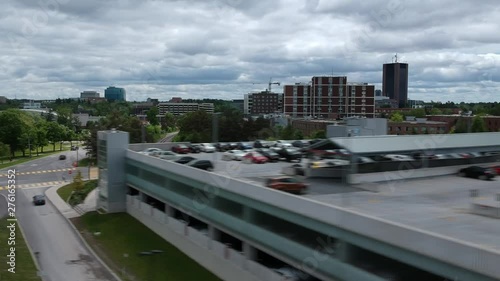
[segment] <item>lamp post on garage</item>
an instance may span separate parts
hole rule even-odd
[[[138,253],[139,256],[145,257],[152,256],[153,261],[149,262],[148,270],[148,274],[147,281],[153,281],[154,274],[153,273],[154,268],[155,264],[154,262],[155,260],[155,255],[163,253],[163,251],[161,250],[152,250],[148,251],[143,251]]]

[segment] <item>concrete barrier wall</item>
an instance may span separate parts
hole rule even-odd
[[[251,200],[239,203],[248,204],[254,200],[262,205],[261,209],[266,206],[273,206],[285,213],[291,219],[295,214],[308,218],[314,222],[334,226],[361,235],[358,237],[366,237],[366,240],[353,237],[345,237],[348,242],[376,252],[382,252],[380,241],[407,251],[398,253],[398,259],[404,262],[409,262],[408,253],[416,253],[425,257],[431,257],[435,260],[443,262],[442,266],[452,265],[458,268],[463,268],[472,272],[477,272],[495,278],[500,277],[500,252],[484,248],[480,246],[450,238],[430,232],[367,215],[350,210],[309,199],[286,194],[270,189],[258,188],[248,183],[233,179],[229,177],[194,169],[129,151],[126,156],[130,159],[182,176],[189,174],[189,179],[203,183],[235,193]],[[151,219],[143,215],[142,221],[146,224]],[[296,206],[301,206],[299,215]],[[477,260],[482,261],[479,267]],[[466,255],[462,253],[471,253]]]
[[[169,151],[174,145],[181,144],[191,144],[188,142],[178,142],[176,143],[139,143],[129,144],[129,149],[133,151],[138,152],[142,151],[148,148],[158,148],[160,149]]]
[[[211,241],[213,246],[215,246],[217,253],[201,247],[195,242],[189,239],[194,236],[187,236],[183,235],[184,224],[174,220],[169,220],[170,224],[161,223],[156,220],[150,215],[145,214],[141,209],[134,207],[133,201],[140,201],[138,198],[127,195],[129,197],[127,207],[127,213],[140,221],[149,228],[167,241],[174,245],[191,258],[215,274],[221,279],[230,281],[234,280],[251,281],[274,280],[272,279],[259,279],[257,274],[263,275],[263,272],[268,275],[273,274],[279,276],[265,267],[257,268],[256,274],[248,270],[243,269],[241,265],[241,258],[235,255],[234,260],[229,261],[223,257],[227,246],[216,241]],[[173,231],[174,227],[178,231]]]

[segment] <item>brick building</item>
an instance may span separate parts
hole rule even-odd
[[[347,83],[347,77],[343,76],[338,77],[332,76],[314,76],[309,84],[298,83],[293,85],[284,85],[284,113],[295,118],[306,117],[334,119],[355,116],[374,117],[375,111],[375,87],[366,83]]]

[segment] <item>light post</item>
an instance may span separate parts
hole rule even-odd
[[[140,256],[154,256],[154,255],[163,253],[163,251],[161,250],[149,250],[151,251],[147,251],[139,252],[138,255]],[[153,275],[154,277],[153,271],[155,263],[154,264],[155,258],[153,257],[153,259],[150,263],[149,261],[148,274],[148,281],[153,281]]]
[[[219,141],[218,137],[219,135],[219,116],[222,114],[219,112],[217,113],[213,113],[212,126],[212,141],[214,144],[214,145]]]

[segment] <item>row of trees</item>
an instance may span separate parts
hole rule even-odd
[[[70,141],[80,138],[74,129],[56,122],[49,121],[39,116],[35,116],[17,109],[10,109],[0,112],[0,150],[1,156],[10,156],[11,160],[14,156],[16,151],[21,151],[24,157],[27,151],[34,151],[38,155],[39,152],[43,153],[43,148],[49,144],[53,145],[54,152],[58,143],[62,151],[62,141]]]

